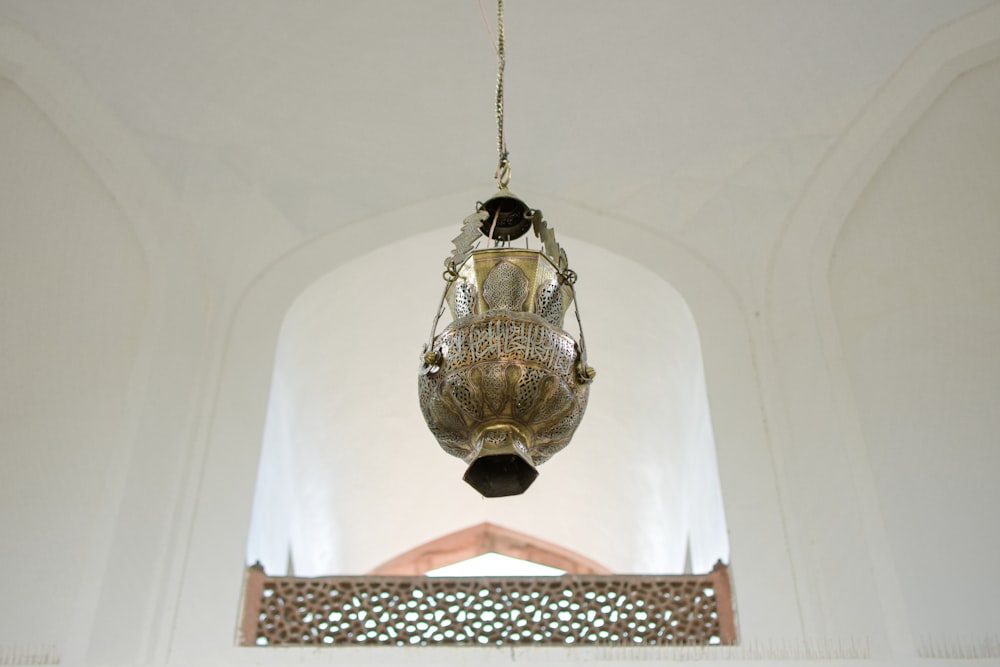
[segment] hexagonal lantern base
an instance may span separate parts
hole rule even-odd
[[[537,470],[520,456],[513,454],[494,454],[480,457],[471,463],[462,479],[485,497],[502,497],[522,494],[534,482],[538,475]]]

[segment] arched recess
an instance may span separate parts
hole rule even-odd
[[[11,25],[0,23],[0,81],[9,79],[53,128],[71,161],[82,163],[98,194],[114,203],[98,220],[105,228],[116,220],[126,227],[129,249],[114,253],[112,244],[95,250],[101,233],[85,234],[92,221],[73,210],[71,235],[59,237],[56,244],[77,254],[58,271],[71,271],[81,286],[134,260],[142,269],[121,275],[107,291],[108,302],[83,314],[84,319],[94,317],[125,291],[141,289],[141,304],[106,316],[100,326],[111,327],[116,318],[137,315],[141,324],[110,332],[107,343],[126,333],[135,336],[134,347],[122,345],[97,375],[105,374],[128,358],[128,369],[118,422],[108,418],[107,427],[115,426],[115,437],[103,440],[109,454],[93,482],[101,487],[97,520],[89,526],[86,550],[76,552],[67,572],[75,572],[79,593],[60,607],[72,611],[72,621],[60,648],[62,662],[126,663],[146,660],[155,643],[167,636],[181,559],[169,537],[190,519],[192,499],[184,493],[185,476],[197,467],[195,449],[176,446],[191,439],[196,420],[191,399],[202,389],[207,287],[198,236],[192,233],[188,216],[154,170],[131,131],[97,97],[82,77],[38,40]],[[54,181],[45,195],[47,214],[73,203]],[[54,232],[44,213],[31,220],[41,234]],[[147,571],[149,586],[137,586],[130,573]],[[97,261],[94,271],[80,271],[78,262]],[[47,614],[23,614],[41,627]],[[69,340],[78,324],[74,321],[61,328]],[[91,385],[88,399],[97,399],[103,393]],[[174,406],[186,405],[193,410],[175,411]],[[106,294],[92,283],[93,295]],[[121,386],[105,393],[109,400]],[[36,182],[52,181],[47,173]],[[68,312],[87,303],[81,299]],[[164,500],[151,505],[151,496]],[[69,240],[82,233],[82,241]]]
[[[768,316],[760,329],[767,348],[762,375],[778,389],[768,400],[777,438],[795,443],[795,455],[779,454],[776,463],[787,498],[810,498],[814,512],[789,514],[791,556],[799,575],[806,633],[823,636],[831,627],[874,637],[873,655],[892,655],[909,659],[918,653],[903,588],[915,582],[902,583],[886,526],[854,388],[847,367],[835,309],[831,301],[830,268],[835,247],[845,223],[885,163],[916,124],[955,79],[967,71],[1000,57],[1000,6],[992,4],[931,34],[878,92],[823,159],[788,218],[772,257],[765,308]],[[840,555],[847,547],[867,556],[864,568],[854,572]],[[879,602],[859,615],[856,600],[874,590]],[[825,583],[807,574],[818,571],[831,573]]]
[[[448,534],[420,545],[381,564],[371,571],[370,575],[421,575],[431,570],[463,560],[487,553],[495,553],[537,563],[562,570],[570,574],[609,574],[610,570],[587,557],[553,543],[491,523],[486,522]]]
[[[728,544],[698,330],[683,297],[662,279],[631,260],[578,240],[561,237],[581,278],[577,286],[589,348],[602,380],[592,393],[588,413],[571,446],[540,468],[541,476],[528,494],[486,502],[459,480],[465,465],[440,451],[424,424],[415,399],[414,350],[425,341],[441,279],[437,271],[418,271],[419,259],[442,257],[441,239],[454,235],[450,228],[403,238],[341,265],[305,289],[286,314],[278,343],[246,562],[261,562],[269,574],[282,574],[290,556],[296,575],[358,574],[428,538],[477,522],[503,523],[592,557],[620,573],[682,573],[688,558],[694,571],[707,573],[718,560],[729,561]]]
[[[482,192],[468,191],[424,202],[340,229],[283,257],[247,288],[230,325],[217,396],[209,408],[212,420],[203,467],[199,468],[197,510],[186,544],[186,564],[174,626],[163,629],[172,633],[173,659],[231,659],[232,611],[240,596],[247,534],[280,327],[292,303],[309,285],[346,261],[408,235],[440,227],[443,216],[457,223]],[[719,457],[719,469],[733,560],[740,563],[740,599],[742,636],[779,636],[799,624],[794,588],[789,577],[781,515],[758,399],[758,385],[747,320],[732,290],[701,257],[630,220],[609,218],[538,193],[520,192],[528,201],[545,204],[546,216],[559,230],[571,228],[574,236],[634,260],[675,287],[685,298],[697,324],[704,362],[707,392]],[[426,261],[431,268],[440,264],[441,249],[454,234],[452,230]],[[427,314],[417,341],[426,337]],[[585,302],[583,318],[590,317]]]
[[[0,555],[4,572],[0,590],[0,657],[18,643],[50,646],[56,656],[66,656],[76,623],[74,608],[91,603],[92,590],[79,572],[96,564],[104,545],[94,537],[103,534],[109,500],[106,488],[120,481],[112,474],[128,442],[138,359],[142,350],[149,288],[148,266],[131,224],[97,175],[43,111],[14,82],[0,75],[0,199],[4,203],[0,230],[0,416],[0,532],[5,536]]]
[[[993,472],[1000,468],[1000,451],[996,446],[1000,417],[994,407],[1000,402],[1000,366],[995,349],[1000,342],[1000,228],[999,224],[1000,136],[996,130],[1000,104],[1000,58],[960,74],[921,116],[880,167],[842,225],[829,269],[830,296],[846,370],[858,407],[860,425],[909,621],[921,651],[933,650],[936,637],[990,637],[995,626],[994,604],[1000,585],[994,566],[1000,559],[1000,542],[994,532],[980,529],[994,520],[994,509],[1000,501]],[[931,590],[936,604],[925,604]]]

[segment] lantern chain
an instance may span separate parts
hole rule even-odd
[[[504,75],[506,62],[505,51],[504,20],[504,9],[503,0],[497,0],[497,36],[496,49],[498,60],[498,67],[496,91],[496,111],[498,134],[498,164],[495,175],[499,188],[504,189],[509,183],[511,172],[504,127]]]

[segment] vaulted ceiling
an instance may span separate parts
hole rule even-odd
[[[415,202],[475,187],[489,194],[495,159],[494,83],[496,62],[488,31],[495,32],[495,4],[473,0],[371,1],[180,0],[176,2],[1,0],[0,19],[32,36],[73,70],[130,131],[171,189],[192,208],[221,191],[246,187],[273,208],[274,219],[310,237]],[[782,143],[786,154],[822,150],[825,137],[837,135],[930,32],[986,3],[982,0],[662,1],[658,0],[513,2],[507,2],[507,132],[514,171],[512,189],[535,192],[682,234],[697,234],[698,213],[726,187],[794,188],[799,177],[771,173],[774,182],[740,182],[740,172],[762,154],[771,172],[800,166],[766,156],[767,147]]]

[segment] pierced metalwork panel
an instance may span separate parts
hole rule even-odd
[[[450,293],[450,303],[455,319],[460,319],[477,313],[477,293],[475,285],[471,282],[464,280],[460,280],[455,284]]]
[[[491,269],[483,284],[483,298],[490,309],[513,310],[523,310],[528,296],[529,280],[522,270],[510,262],[501,261]]]
[[[562,287],[555,281],[550,281],[539,286],[536,297],[534,312],[555,327],[561,327],[565,310]]]
[[[567,445],[581,420],[587,404],[589,385],[579,382],[576,373],[577,349],[572,337],[534,314],[522,312],[489,312],[455,321],[434,340],[435,352],[439,352],[439,371],[418,376],[418,392],[422,414],[438,442],[448,453],[470,462],[478,455],[477,444],[483,424],[492,421],[512,421],[525,426],[527,454],[533,465],[539,465]]]
[[[574,298],[571,288],[564,284],[566,278],[544,254],[536,250],[508,248],[493,248],[472,251],[467,262],[457,268],[457,279],[447,293],[447,300],[455,320],[469,314],[455,309],[464,306],[463,298],[455,294],[462,282],[467,282],[475,288],[474,295],[478,300],[471,309],[473,313],[484,313],[491,309],[534,312],[557,328],[562,328],[564,315],[573,303]]]
[[[710,574],[673,576],[569,575],[558,577],[506,578],[348,577],[303,578],[266,576],[259,566],[249,568],[241,642],[245,645],[465,645],[550,644],[703,645],[736,643],[728,569],[720,562]]]

